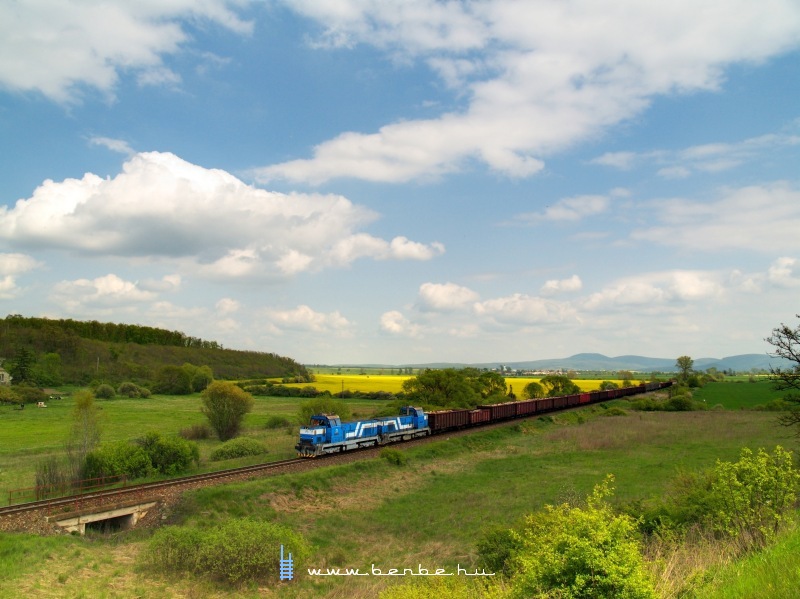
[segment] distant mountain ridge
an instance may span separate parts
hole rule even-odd
[[[557,370],[596,371],[616,371],[623,370],[639,372],[677,372],[676,358],[656,358],[633,355],[610,357],[597,353],[580,353],[569,357],[562,358],[525,361],[469,363],[429,363],[394,365],[371,364],[347,365],[334,365],[344,367],[411,368],[460,368],[465,367],[488,368],[496,368],[501,365],[516,370]],[[792,366],[791,362],[763,354],[744,354],[720,358],[694,358],[694,369],[700,371],[713,367],[720,371],[748,372],[754,370],[769,370],[770,366],[786,368]]]

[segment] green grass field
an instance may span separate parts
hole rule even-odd
[[[46,456],[63,454],[65,442],[70,432],[73,403],[69,395],[61,400],[47,401],[47,408],[38,408],[29,404],[23,411],[9,405],[0,405],[0,506],[7,503],[9,490],[33,487],[36,462]],[[199,394],[188,396],[156,396],[146,399],[127,399],[95,400],[101,415],[102,441],[133,440],[151,430],[166,435],[176,435],[181,429],[207,421],[200,411],[201,404]],[[294,443],[297,430],[295,422],[301,398],[256,397],[253,411],[245,417],[243,434],[257,439],[265,444],[269,451],[266,457],[208,463],[207,458],[220,443],[215,439],[198,441],[204,463],[200,470],[217,469],[267,460],[276,460],[294,457]],[[383,406],[378,402],[354,398],[348,402],[357,417],[369,417]],[[266,430],[265,425],[268,418],[275,415],[287,417],[293,424],[291,429]]]
[[[596,407],[592,417],[585,411],[556,416],[551,423],[536,420],[402,450],[409,462],[401,468],[379,459],[197,491],[187,495],[173,522],[186,526],[206,526],[233,517],[247,516],[279,522],[305,535],[315,546],[309,566],[370,567],[441,567],[472,566],[475,562],[475,543],[489,526],[508,526],[543,505],[585,495],[610,472],[616,476],[616,502],[620,504],[663,494],[670,479],[680,470],[711,467],[717,459],[736,460],[742,446],[771,448],[785,440],[773,413],[738,411],[629,413],[625,416],[599,417],[602,408]],[[216,596],[341,599],[373,597],[391,581],[372,577],[323,579],[299,572],[295,581],[275,589],[243,588],[231,591],[210,582],[179,576],[168,578],[155,577],[133,567],[137,554],[144,550],[147,531],[135,531],[113,537],[52,540],[13,535],[0,538],[0,560],[15,562],[5,570],[9,578],[0,597],[37,596],[135,597]],[[22,560],[21,553],[48,557]]]
[[[693,390],[694,399],[706,402],[707,406],[721,405],[727,409],[751,409],[757,406],[763,406],[773,400],[781,398],[782,393],[774,390],[772,383],[766,380],[760,380],[754,383],[741,381],[737,382],[710,383],[700,389]]]
[[[9,490],[34,486],[35,462],[48,455],[63,453],[64,444],[69,432],[72,404],[70,397],[66,394],[65,399],[49,401],[46,409],[28,405],[24,410],[0,404],[0,506],[6,503]],[[200,398],[197,394],[189,396],[154,396],[148,399],[117,399],[96,401],[102,416],[103,441],[133,440],[149,430],[172,436],[183,428],[206,421],[200,410]],[[299,404],[303,401],[299,398],[256,397],[253,411],[245,417],[245,434],[264,442],[270,452],[266,459],[275,460],[293,456],[295,427],[289,430],[267,430],[264,425],[270,416],[285,416],[294,423]],[[720,403],[727,409],[749,409],[779,397],[768,382],[715,383],[694,391],[694,397],[711,407]],[[317,388],[329,387],[335,392],[341,389],[343,380],[348,390],[397,392],[407,376],[395,375],[318,375]],[[355,418],[369,417],[384,407],[382,402],[364,399],[352,399],[348,401]],[[204,460],[220,443],[215,440],[198,441]],[[243,460],[232,463],[205,463],[202,469],[212,469],[248,463]],[[511,378],[506,380],[517,391],[533,379]],[[583,390],[596,389],[599,381],[595,380],[578,381]],[[253,462],[263,458],[249,458]]]

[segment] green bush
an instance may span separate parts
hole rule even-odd
[[[714,468],[700,472],[683,472],[671,481],[663,498],[655,500],[644,506],[637,506],[629,511],[640,516],[643,531],[661,536],[680,535],[694,525],[723,537],[739,538],[745,546],[761,546],[772,540],[791,515],[800,490],[800,474],[794,469],[791,454],[778,446],[771,455],[761,448],[756,455],[745,447],[738,462],[718,461]]]
[[[652,599],[656,597],[653,585],[646,572],[636,533],[636,521],[629,516],[614,513],[605,499],[612,494],[611,483],[614,477],[608,477],[604,483],[597,486],[584,507],[572,507],[567,504],[556,506],[546,506],[544,510],[528,516],[520,529],[514,531],[519,545],[511,557],[512,597],[525,598],[536,596],[559,597]]]
[[[601,414],[603,416],[626,416],[627,412],[623,409],[617,406],[612,406],[602,411]]]
[[[385,447],[380,452],[380,457],[391,464],[398,466],[405,465],[408,461],[408,456],[403,452],[394,448]]]
[[[153,468],[156,472],[167,475],[179,474],[187,470],[194,464],[199,464],[200,459],[199,450],[196,444],[179,437],[165,437],[156,432],[149,432],[143,437],[137,440],[137,444],[144,449],[149,458]]]
[[[490,530],[484,534],[477,544],[479,566],[488,572],[499,573],[510,576],[512,572],[511,558],[522,546],[521,537],[511,529],[499,527]]]
[[[213,451],[210,458],[212,461],[216,461],[263,454],[268,451],[263,444],[254,439],[246,437],[241,437],[226,442]]]
[[[213,431],[208,423],[197,423],[180,430],[179,435],[182,439],[192,440],[209,439],[213,435]]]
[[[171,395],[187,395],[192,393],[192,373],[186,369],[175,365],[167,365],[161,367],[156,376],[156,381],[153,390],[157,393]]]
[[[110,399],[115,397],[116,393],[114,389],[111,385],[103,383],[99,385],[94,391],[95,397],[99,399]]]
[[[689,395],[681,395],[672,397],[665,402],[663,406],[666,411],[692,411],[705,408],[701,402],[694,401]]]
[[[271,583],[277,582],[280,570],[280,549],[283,544],[286,556],[291,553],[295,569],[301,568],[310,555],[310,546],[301,535],[288,528],[269,522],[261,522],[249,519],[230,519],[221,525],[203,529],[176,527],[162,528],[155,533],[140,558],[142,565],[149,570],[169,574],[177,572],[210,578],[217,581],[238,584],[250,582]]]
[[[31,385],[23,384],[12,387],[13,390],[21,403],[31,404],[45,401],[47,397],[43,390]]]
[[[778,446],[771,455],[761,448],[755,455],[749,448],[742,449],[739,461],[734,463],[718,461],[714,469],[714,475],[710,494],[714,527],[716,531],[732,537],[746,536],[761,546],[772,540],[791,514],[800,491],[800,474],[794,467],[791,453]]]
[[[147,476],[154,471],[149,457],[142,447],[130,443],[126,441],[117,441],[103,444],[87,454],[85,459],[84,478],[99,478],[103,477],[125,475],[129,478],[137,478]]]
[[[268,429],[275,429],[288,427],[293,426],[289,419],[283,416],[276,415],[272,415],[267,419],[265,427]]]
[[[141,387],[132,382],[123,382],[118,386],[117,393],[121,396],[131,398],[146,398],[150,396],[150,392],[147,388]]]
[[[663,409],[661,403],[649,397],[645,397],[641,398],[638,398],[630,402],[631,406],[631,409],[639,411],[657,411]]]

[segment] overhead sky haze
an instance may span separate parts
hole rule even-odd
[[[0,7],[0,313],[133,323],[175,329],[234,348],[275,352],[309,364],[523,361],[589,352],[618,355],[718,357],[770,351],[763,338],[800,312],[800,5],[794,0],[677,0],[667,3],[614,0],[371,1],[367,0],[163,0],[156,2],[29,0]]]

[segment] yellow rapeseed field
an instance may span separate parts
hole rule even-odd
[[[403,381],[413,377],[408,375],[352,374],[345,375],[331,374],[316,374],[314,383],[294,383],[286,385],[298,387],[312,386],[321,391],[328,391],[334,394],[344,391],[376,392],[381,391],[392,393],[397,393],[401,391]],[[532,381],[539,381],[539,378],[514,377],[506,377],[506,386],[512,388],[517,397],[521,397],[523,388]],[[601,380],[582,380],[578,379],[574,381],[582,391],[598,390]],[[621,381],[615,380],[616,384],[621,385]]]

